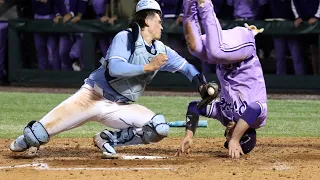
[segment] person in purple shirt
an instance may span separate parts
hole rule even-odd
[[[319,18],[320,18],[320,0],[302,0],[304,1],[298,0],[291,0],[291,5],[293,13],[294,13],[295,19],[294,23],[296,27],[299,27],[303,20],[307,21],[309,25],[313,25],[317,23]],[[308,43],[311,44],[310,49],[312,64],[313,75],[317,75],[319,73],[318,70],[318,35],[311,35],[306,38]]]
[[[97,19],[104,23],[104,22],[113,23],[113,21],[108,21],[111,19],[109,15],[111,12],[110,13],[111,8],[110,4],[110,0],[92,0],[92,6],[95,13]],[[111,37],[107,35],[102,35],[104,36],[100,36],[99,39],[100,48],[104,57],[106,56],[106,53],[109,46],[110,45]]]
[[[11,13],[5,12],[0,18],[0,83],[2,84],[4,80],[5,76],[5,66],[6,58],[5,60],[7,50],[8,34],[8,18],[12,18],[12,17]],[[4,0],[0,0],[0,7],[4,5],[5,1]]]
[[[81,64],[82,60],[81,50],[82,44],[82,35],[80,34],[76,34],[74,35],[64,35],[60,37],[59,46],[59,56],[61,60],[62,66],[62,70],[71,70],[74,64],[79,64],[72,61],[75,59],[79,59]],[[63,19],[63,23],[66,23],[70,21],[72,23],[76,23],[81,19],[83,15],[86,11],[88,1],[86,0],[64,0],[63,7],[56,15],[56,18],[54,19],[55,23],[58,23],[60,19]]]
[[[289,48],[292,57],[295,73],[295,74],[300,75],[306,74],[305,73],[305,68],[303,56],[301,46],[297,36],[275,36],[274,39],[274,46],[276,54],[276,74],[280,75],[284,75],[287,74],[286,66],[286,56],[287,48]],[[291,0],[269,0],[270,10],[271,8],[271,13],[273,18],[280,18],[283,20],[293,20],[293,14],[291,8]]]
[[[234,7],[234,18],[237,20],[254,20],[259,19],[259,11],[261,6],[267,3],[267,0],[227,0],[227,4]]]
[[[51,69],[57,70],[61,69],[61,65],[58,53],[58,40],[57,36],[53,35],[49,35],[42,33],[35,33],[34,36],[36,51],[37,51],[38,67],[40,69]],[[57,7],[59,3],[59,0],[32,0],[32,4],[34,13],[34,19],[53,19],[56,12]]]
[[[256,53],[254,36],[264,30],[258,29],[254,26],[238,27],[226,30],[222,30],[219,22],[215,15],[211,1],[205,0],[198,0],[198,4],[195,0],[184,0],[184,33],[190,53],[202,60],[213,64],[217,64],[216,73],[221,85],[220,99],[213,100],[209,105],[198,107],[198,101],[191,102],[188,107],[186,118],[186,135],[180,145],[177,156],[189,151],[192,143],[192,138],[195,132],[199,119],[200,115],[219,120],[226,128],[225,135],[227,140],[224,145],[229,151],[230,158],[239,158],[241,154],[249,153],[255,146],[256,142],[256,133],[255,129],[264,126],[266,122],[267,110],[267,100],[265,82],[261,66]],[[201,30],[198,20],[198,14],[201,20],[205,34],[201,34]]]
[[[165,20],[173,20],[176,22],[172,24],[172,27],[177,26],[181,26],[183,18],[183,13],[182,0],[157,0],[162,10],[162,18]],[[184,54],[183,50],[184,50],[185,41],[183,35],[177,34],[166,34],[167,42],[168,44],[180,54]]]

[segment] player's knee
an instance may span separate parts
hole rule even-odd
[[[252,104],[251,102],[241,116],[241,120],[242,119],[247,122],[250,127],[256,127],[258,122],[258,118],[261,114],[262,110],[262,106],[261,103],[257,102],[253,102]]]
[[[170,127],[169,126],[166,122],[166,121],[163,115],[161,114],[157,114],[152,118],[151,122],[143,126],[143,133],[144,131],[143,137],[143,141],[146,143],[151,143],[158,142],[164,138],[168,136]]]
[[[35,121],[32,121],[28,123],[28,124],[24,129],[24,135],[26,142],[29,146],[39,147],[39,146],[44,144],[48,142],[49,140],[49,135],[43,125],[39,122]]]

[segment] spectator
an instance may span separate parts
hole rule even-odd
[[[78,34],[72,35],[74,34],[64,35],[60,37],[59,46],[59,54],[62,64],[62,69],[65,70],[71,70],[72,68],[77,71],[81,70],[82,58],[81,52],[82,42],[82,34]],[[63,22],[64,23],[70,22],[72,23],[76,23],[81,19],[87,8],[88,0],[64,0],[64,8],[60,8],[61,11],[57,13],[56,17],[54,21],[56,23],[58,23],[61,18]],[[80,63],[77,61],[76,60],[80,60]]]
[[[227,0],[227,4],[231,6],[233,6],[234,10],[234,12],[233,10],[235,20],[255,20],[260,19],[260,7],[268,2],[266,1],[268,0]]]
[[[304,1],[298,0],[291,0],[292,10],[294,14],[295,18],[295,19],[294,23],[296,27],[299,27],[303,20],[307,20],[309,25],[313,25],[317,23],[318,22],[318,18],[320,18],[320,0],[302,0]],[[318,74],[318,35],[310,35],[308,39],[309,44],[311,44],[310,49],[312,64],[313,74],[316,75]]]
[[[8,33],[8,19],[13,18],[17,18],[17,12],[15,8],[15,6],[10,6],[8,2],[5,2],[5,0],[0,0],[0,9],[3,11],[0,11],[0,55],[0,83],[2,84],[5,80],[6,70],[5,72],[6,56],[7,49]]]
[[[162,10],[162,19],[167,20],[172,20],[175,22],[172,24],[172,28],[176,26],[180,26],[182,25],[183,17],[183,13],[182,0],[157,0]],[[166,34],[167,40],[167,44],[180,54],[183,54],[184,46],[185,48],[185,43],[184,36],[181,34]]]
[[[97,19],[98,19],[102,22],[106,22],[112,24],[115,22],[111,16],[111,9],[110,0],[92,0],[92,6],[95,13]],[[106,55],[106,53],[109,46],[110,45],[111,37],[106,34],[105,34],[99,38],[100,49],[101,49],[104,58]]]
[[[48,69],[52,68],[56,70],[62,69],[61,68],[61,64],[58,53],[58,40],[57,36],[51,34],[41,33],[35,33],[34,35],[35,45],[37,53],[38,67],[40,69]],[[34,13],[34,19],[53,19],[56,12],[55,9],[60,5],[59,0],[32,0],[33,9]]]
[[[138,0],[111,0],[112,12],[111,10],[112,17],[114,21],[118,19],[126,19],[130,20],[133,16],[135,12],[135,7]]]
[[[274,44],[276,55],[276,73],[279,75],[284,75],[287,73],[286,68],[287,67],[286,62],[286,55],[288,46],[292,57],[295,73],[295,74],[300,75],[306,74],[305,73],[305,68],[301,47],[298,38],[295,36],[285,37],[287,36],[275,36],[274,39]],[[269,0],[270,10],[271,8],[271,13],[273,18],[280,18],[284,20],[293,20],[293,14],[291,8],[291,0]]]

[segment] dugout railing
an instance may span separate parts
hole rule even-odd
[[[95,59],[95,44],[96,40],[94,34],[115,33],[127,28],[128,21],[119,21],[114,25],[101,23],[97,20],[81,20],[77,24],[65,23],[54,24],[51,20],[32,20],[18,19],[16,20],[9,20],[8,65],[8,79],[10,83],[24,83],[51,85],[60,86],[81,85],[86,77],[94,70],[98,63]],[[22,46],[21,33],[29,33],[35,33],[45,32],[50,33],[83,33],[83,39],[82,53],[84,66],[82,71],[78,72],[72,71],[59,71],[47,70],[29,69],[23,68],[21,59],[22,55],[21,50]],[[271,74],[265,74],[266,85],[268,90],[311,90],[320,91],[320,76],[306,75],[301,76],[291,75],[280,76]],[[253,24],[259,27],[263,27],[265,30],[263,34],[270,35],[293,35],[316,34],[320,34],[320,22],[311,27],[304,21],[299,28],[294,27],[293,21],[251,21],[247,24]],[[157,88],[181,89],[189,90],[193,89],[192,85],[182,74],[173,74],[164,72],[160,72],[151,83],[148,87]],[[174,26],[175,21],[165,20],[163,24],[164,29],[162,34],[183,34],[182,26]],[[227,29],[237,26],[242,26],[246,22],[240,21],[221,21],[222,28]],[[215,80],[216,76],[213,74],[208,74],[208,80]],[[320,53],[319,55],[319,65],[320,63]]]

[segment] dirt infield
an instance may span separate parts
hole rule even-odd
[[[164,180],[209,179],[310,179],[319,179],[320,173],[320,138],[260,138],[254,151],[238,160],[233,160],[227,157],[227,152],[222,146],[223,142],[223,138],[199,138],[195,139],[192,153],[184,157],[173,157],[181,139],[174,138],[168,138],[159,143],[150,145],[117,148],[117,152],[132,155],[144,155],[167,156],[167,159],[157,160],[119,160],[101,159],[99,151],[94,147],[90,138],[80,139],[70,139],[54,138],[51,142],[40,149],[37,155],[33,155],[26,153],[13,153],[7,148],[11,141],[8,139],[0,139],[0,145],[1,157],[0,164],[0,179],[87,179],[109,179],[113,180],[124,179]]]

